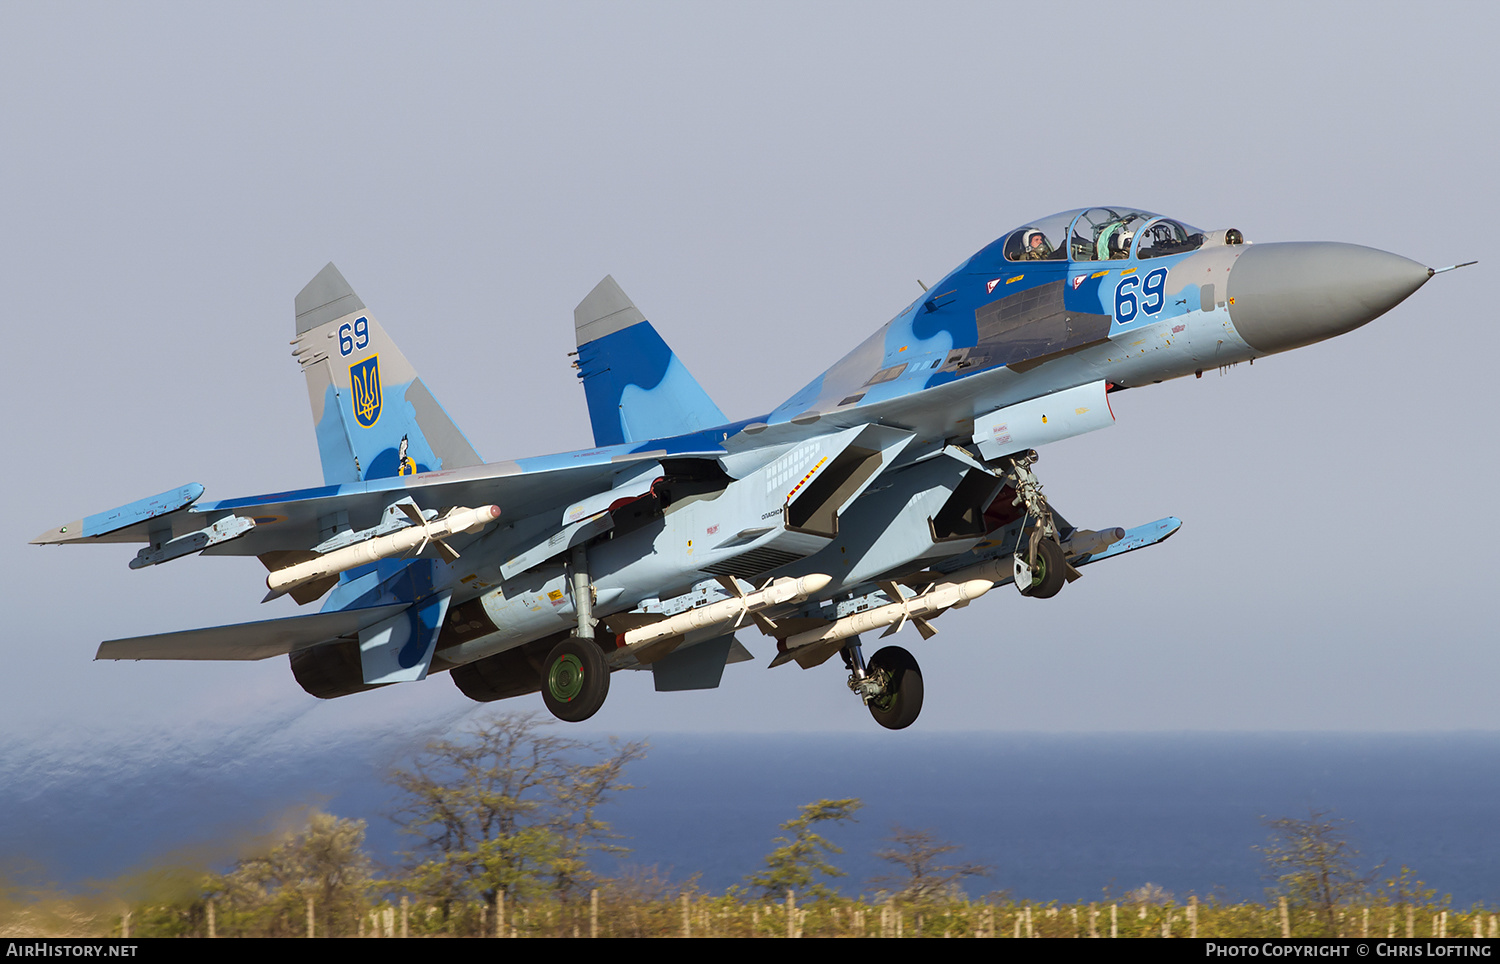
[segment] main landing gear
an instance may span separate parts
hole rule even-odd
[[[1078,578],[1080,574],[1067,561],[1060,545],[1056,523],[1039,481],[1030,467],[1039,459],[1035,450],[1028,450],[1008,457],[1007,478],[1015,488],[1016,496],[1013,504],[1023,507],[1025,513],[1013,557],[1015,585],[1022,594],[1036,598],[1049,598],[1056,595],[1066,583]],[[1024,524],[1028,517],[1036,522],[1030,528]]]
[[[571,551],[571,572],[574,604],[577,614],[577,633],[557,643],[547,655],[541,674],[541,692],[547,709],[556,717],[566,722],[579,722],[590,719],[602,706],[609,692],[610,670],[603,651],[594,640],[593,593],[585,547],[580,544]]]
[[[923,700],[923,681],[917,661],[909,652],[899,646],[888,646],[878,651],[867,664],[863,660],[859,637],[855,636],[841,649],[841,655],[851,674],[848,681],[849,688],[864,701],[875,721],[887,729],[903,729],[914,723],[921,711]]]
[[[546,657],[542,677],[542,694],[547,709],[556,717],[567,722],[580,722],[593,716],[602,706],[609,692],[610,673],[602,649],[590,639],[568,637],[557,644]]]

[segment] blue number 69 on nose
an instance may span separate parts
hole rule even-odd
[[[1143,277],[1135,275],[1129,275],[1121,279],[1116,285],[1114,312],[1117,323],[1123,325],[1135,321],[1139,312],[1149,316],[1158,314],[1165,304],[1164,291],[1167,268],[1156,268]]]

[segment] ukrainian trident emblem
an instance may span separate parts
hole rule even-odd
[[[378,355],[374,355],[350,368],[353,413],[359,425],[366,428],[374,426],[379,417],[381,409],[381,397]]]

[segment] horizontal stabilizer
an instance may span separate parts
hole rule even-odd
[[[408,607],[408,602],[361,609],[312,614],[147,636],[105,641],[100,646],[95,659],[126,660],[156,659],[169,660],[257,660],[289,653],[342,637],[353,636]]]

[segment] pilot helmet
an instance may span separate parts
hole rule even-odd
[[[1033,239],[1040,239],[1042,248],[1047,248],[1047,243],[1045,234],[1038,229],[1034,228],[1030,228],[1025,231],[1023,235],[1023,251],[1031,251],[1033,247]]]

